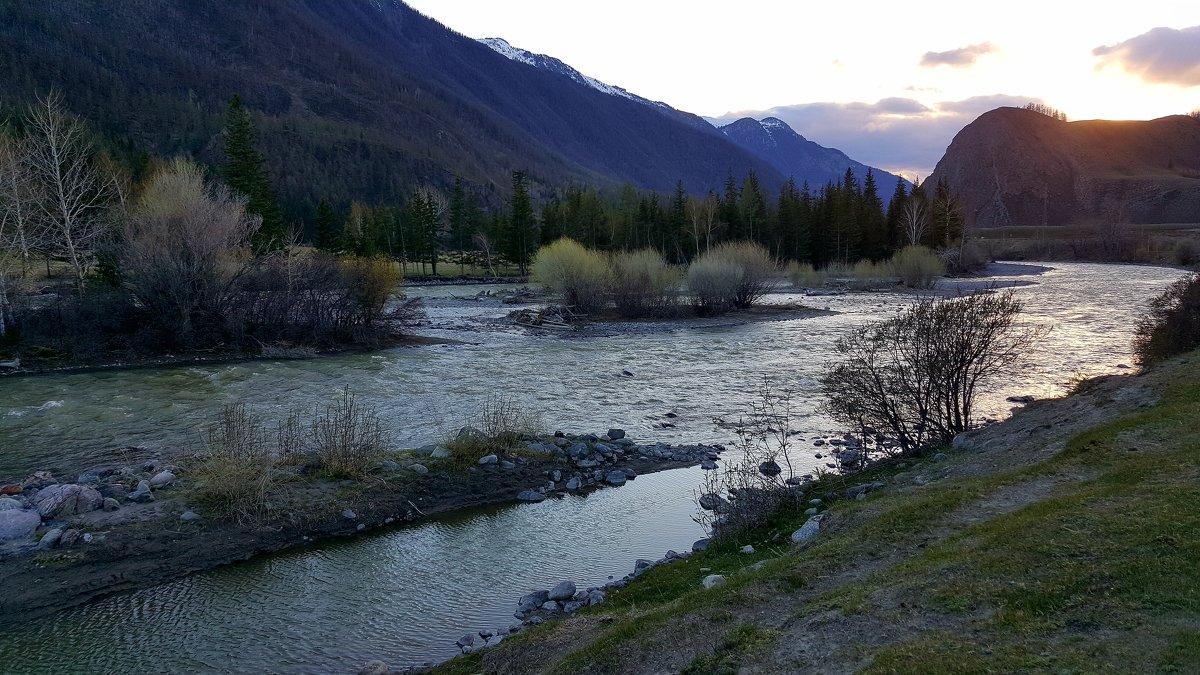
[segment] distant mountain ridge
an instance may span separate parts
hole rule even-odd
[[[852,159],[840,150],[825,147],[807,139],[781,120],[771,117],[758,120],[746,117],[720,127],[720,131],[735,143],[767,161],[786,176],[794,177],[798,183],[806,182],[815,190],[828,183],[836,183],[843,179],[847,169],[852,169],[860,183],[864,178],[869,167]],[[909,182],[900,177],[879,169],[871,168],[878,186],[879,193],[885,202],[894,190],[898,181]]]
[[[765,186],[779,186],[785,178],[767,162],[732,144],[705,125],[575,81],[561,73],[530,67],[449,29],[396,0],[149,0],[115,3],[63,0],[53,3],[16,0],[0,3],[0,113],[10,112],[52,87],[63,91],[68,107],[88,120],[130,158],[145,150],[156,156],[188,155],[213,164],[220,162],[220,133],[228,100],[237,93],[258,118],[260,148],[291,216],[310,214],[320,197],[344,205],[354,198],[369,202],[398,201],[419,184],[448,187],[459,174],[486,200],[498,205],[506,198],[511,170],[526,169],[540,190],[576,181],[606,187],[629,182],[640,188],[671,190],[679,180],[697,194],[722,185],[729,174],[757,173]]]
[[[1105,222],[1128,223],[1200,223],[1200,119],[1179,115],[1144,121],[1097,120],[1066,122],[1036,112],[1014,108],[1000,108],[984,114],[961,130],[955,137],[928,180],[931,184],[946,178],[963,205],[968,226],[985,227],[1012,225],[1066,225]]]

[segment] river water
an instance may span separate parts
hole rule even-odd
[[[771,295],[768,302],[801,302],[830,312],[802,318],[722,325],[718,322],[618,328],[603,336],[536,335],[492,321],[514,308],[459,299],[486,287],[409,288],[410,295],[428,297],[430,323],[420,333],[468,342],[319,359],[56,375],[0,381],[0,481],[45,468],[64,470],[126,460],[153,448],[169,454],[194,450],[200,431],[222,404],[241,400],[269,418],[322,406],[347,384],[382,413],[399,448],[434,442],[464,423],[488,396],[499,391],[542,414],[548,427],[583,433],[621,426],[637,441],[730,442],[731,433],[713,424],[713,418],[735,419],[748,408],[763,377],[796,391],[794,427],[805,437],[837,431],[817,413],[816,379],[838,337],[864,321],[887,316],[913,301],[911,294]],[[403,666],[454,655],[453,641],[464,632],[509,626],[517,596],[566,578],[590,586],[627,573],[637,557],[658,558],[668,549],[684,550],[703,533],[691,519],[698,468],[641,477],[622,488],[542,503],[485,510],[207,572],[140,592],[120,595],[0,634],[0,662],[24,672],[137,672],[341,672],[374,657]],[[1133,324],[1150,299],[1182,274],[1177,269],[1053,262],[1045,267],[1003,265],[985,283],[1012,287],[1026,307],[1026,320],[1052,328],[1020,375],[989,390],[980,407],[980,415],[1007,415],[1006,395],[1060,395],[1073,376],[1120,372],[1129,363]],[[807,446],[799,466],[819,465]]]

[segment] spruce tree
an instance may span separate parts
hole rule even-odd
[[[336,217],[332,208],[325,199],[321,199],[317,207],[314,237],[314,244],[317,249],[329,252],[339,252],[341,248],[341,233],[336,222]]]
[[[893,249],[901,248],[905,242],[905,237],[903,233],[903,212],[908,196],[905,181],[897,180],[895,190],[887,207],[886,218],[887,233],[889,246]]]
[[[537,243],[536,222],[526,172],[515,170],[512,174],[512,193],[507,231],[501,244],[505,257],[518,266],[519,271],[522,276],[526,275],[533,250]]]
[[[262,222],[258,230],[253,234],[251,243],[258,252],[276,250],[286,244],[282,214],[265,168],[263,156],[255,149],[255,127],[249,111],[243,104],[239,96],[235,95],[229,103],[226,126],[223,132],[226,163],[223,172],[224,179],[232,191],[247,198],[247,212],[261,216]]]
[[[875,261],[881,260],[888,257],[889,249],[886,218],[872,169],[868,168],[859,202],[859,221],[862,238],[860,252],[862,256]]]

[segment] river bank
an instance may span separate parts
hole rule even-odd
[[[270,512],[264,517],[248,522],[215,516],[198,501],[188,464],[170,465],[152,458],[127,466],[96,467],[58,478],[44,471],[3,487],[0,508],[0,569],[0,625],[25,621],[86,602],[103,595],[152,586],[202,570],[331,539],[355,536],[462,510],[517,501],[531,502],[625,484],[639,475],[710,462],[719,457],[720,447],[659,444],[638,445],[614,429],[611,437],[590,435],[529,438],[509,455],[480,457],[466,465],[442,446],[389,454],[362,480],[332,479],[304,459],[294,460],[282,471],[287,474],[270,496]]]
[[[622,589],[611,589],[604,603],[530,629],[432,670],[437,673],[977,672],[1185,670],[1199,658],[1195,618],[1200,612],[1200,576],[1195,567],[1200,520],[1191,506],[1200,469],[1200,435],[1192,423],[1200,414],[1200,354],[1192,353],[1137,376],[1110,376],[1083,382],[1071,396],[1031,403],[1006,421],[964,434],[950,447],[907,465],[882,466],[857,476],[827,478],[813,488],[824,497],[819,517],[783,512],[774,521],[697,554],[646,571]]]

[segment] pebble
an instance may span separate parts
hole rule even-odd
[[[340,514],[345,518],[348,519],[357,519],[357,514],[353,510],[347,509]]]
[[[722,585],[726,582],[726,578],[722,575],[709,575],[704,577],[701,583],[702,587],[706,589],[710,589]]]
[[[414,472],[419,475],[426,475],[429,473],[429,469],[425,465],[418,463],[411,465],[410,469]]]
[[[201,520],[201,516],[193,511],[189,510],[183,513],[180,517],[180,520],[186,522],[192,522]]]
[[[755,548],[751,545],[746,545],[739,550],[743,554],[751,554],[755,553]]]
[[[498,463],[498,456],[494,454],[490,454],[479,458],[478,463],[480,465],[492,465]]]

